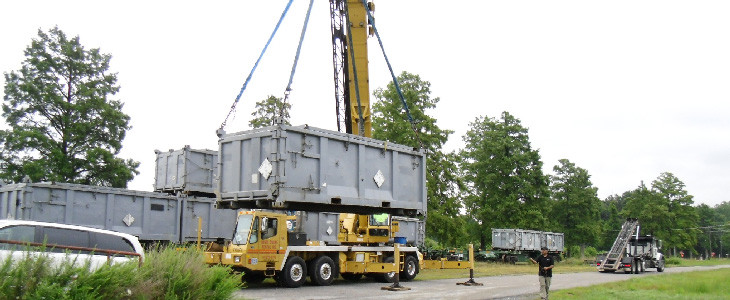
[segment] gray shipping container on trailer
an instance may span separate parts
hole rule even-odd
[[[156,242],[170,242],[177,243],[197,240],[198,217],[202,218],[202,240],[230,239],[233,233],[236,211],[215,209],[215,198],[176,196],[160,193],[137,191],[122,189],[62,183],[20,183],[0,186],[0,219],[11,219],[41,221],[86,226],[116,231],[136,235],[141,241]]]
[[[160,192],[180,192],[190,194],[208,194],[213,196],[215,185],[214,176],[217,172],[218,160],[218,152],[211,150],[203,150],[191,149],[188,145],[179,150],[170,150],[167,152],[155,151],[156,155],[156,161],[154,190]]]
[[[544,232],[540,231],[517,229],[492,229],[492,248],[499,250],[530,251],[540,251],[541,247],[547,247],[550,252],[564,252],[564,237],[563,233]]]
[[[296,127],[281,125],[228,134],[223,133],[220,139],[218,189],[219,205],[223,207],[240,208],[266,208],[306,211],[318,211],[364,213],[386,212],[396,215],[411,215],[426,214],[426,191],[425,154],[410,147],[343,133],[305,126]]]

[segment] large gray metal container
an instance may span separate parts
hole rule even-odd
[[[235,211],[214,209],[215,201],[210,198],[176,197],[168,194],[136,191],[122,189],[59,183],[25,183],[0,186],[0,218],[41,221],[86,226],[117,231],[134,235],[143,241],[180,242],[197,240],[197,217],[201,216],[204,222],[202,240],[211,240],[231,237],[235,221]]]
[[[423,246],[425,239],[425,222],[417,218],[411,218],[395,216],[391,218],[392,222],[399,222],[399,230],[396,234],[397,237],[402,237],[406,238],[406,244],[412,246]]]
[[[564,252],[564,234],[562,233],[544,232],[541,238],[541,245],[547,246],[549,251]]]
[[[338,237],[340,225],[339,219],[340,213],[312,212],[298,212],[299,215],[297,221],[301,220],[301,230],[307,234],[307,239],[311,241],[323,241],[330,245],[339,245]]]
[[[562,252],[564,249],[563,233],[557,233],[518,229],[492,229],[492,245],[493,249],[502,250],[527,251],[538,251],[543,247],[548,247],[548,250],[552,252]]]
[[[362,213],[387,212],[396,215],[412,215],[423,214],[426,210],[426,191],[425,154],[409,147],[368,138],[305,126],[294,127],[282,125],[229,134],[220,135],[219,200],[221,206],[237,208],[270,208],[307,211],[320,211]]]
[[[156,155],[156,168],[154,190],[160,192],[180,192],[192,194],[208,194],[213,196],[215,186],[214,183],[214,176],[217,172],[218,152],[211,150],[200,150],[192,149],[187,145],[179,150],[171,150],[167,152],[155,151]]]
[[[182,231],[181,242],[192,242],[197,240],[198,233],[198,218],[201,218],[202,223],[201,232],[201,240],[205,241],[228,240],[232,239],[234,233],[237,211],[230,209],[220,209],[216,208],[216,199],[203,197],[179,197],[182,207],[182,213],[180,221]]]

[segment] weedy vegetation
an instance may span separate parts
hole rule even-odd
[[[21,260],[12,260],[9,255],[0,266],[0,299],[220,299],[230,299],[234,291],[238,290],[241,284],[241,275],[234,275],[228,267],[218,266],[210,267],[205,264],[202,252],[194,248],[178,249],[171,247],[159,247],[147,252],[144,262],[141,266],[135,261],[119,264],[107,265],[92,271],[89,262],[68,260],[53,267],[48,255],[25,255]]]

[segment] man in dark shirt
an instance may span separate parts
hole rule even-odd
[[[552,275],[552,270],[554,267],[554,262],[552,257],[548,255],[548,250],[546,246],[541,248],[542,255],[537,258],[537,260],[530,258],[533,264],[538,264],[539,268],[540,293],[541,299],[548,299],[549,293],[549,289],[551,281]]]

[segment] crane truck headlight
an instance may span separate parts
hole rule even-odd
[[[240,263],[241,259],[241,257],[239,256],[235,256],[234,259],[234,263]]]

